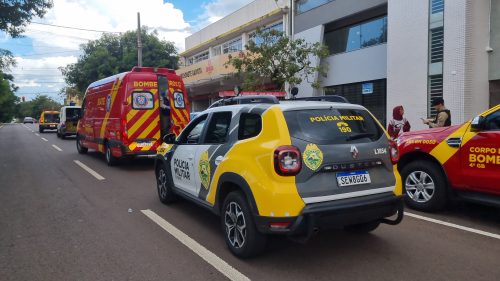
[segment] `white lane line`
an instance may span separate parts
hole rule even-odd
[[[231,280],[251,280],[226,262],[184,233],[149,209],[146,210],[141,210],[141,212],[161,227],[179,241],[194,252],[220,272],[224,275]]]
[[[48,142],[48,139],[47,139],[43,137],[41,137],[41,139],[47,142]]]
[[[37,133],[35,133],[36,136],[41,136]]]
[[[409,216],[418,219],[438,224],[450,227],[477,234],[489,237],[491,238],[500,239],[500,235],[498,234],[493,233],[480,230],[455,224],[431,218],[426,217],[411,213],[405,212],[405,216]]]
[[[88,166],[77,160],[75,160],[73,161],[83,169],[92,175],[97,179],[100,180],[104,180],[105,178],[90,168]]]
[[[59,151],[62,151],[62,149],[57,146],[53,144],[52,147]]]

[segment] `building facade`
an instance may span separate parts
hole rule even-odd
[[[181,67],[177,72],[183,79],[192,102],[192,111],[200,111],[205,109],[214,101],[220,98],[221,93],[231,93],[235,86],[241,85],[242,81],[229,74],[235,72],[232,67],[225,65],[228,60],[228,54],[237,55],[244,50],[248,40],[255,40],[254,32],[259,28],[271,28],[283,31],[288,30],[288,8],[277,3],[273,0],[256,0],[218,21],[193,34],[185,39],[186,50],[181,55]]]

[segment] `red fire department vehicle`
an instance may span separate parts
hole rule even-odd
[[[161,143],[161,136],[170,133],[179,134],[189,121],[189,102],[183,81],[174,71],[166,68],[134,67],[131,71],[115,75],[95,82],[89,85],[85,95],[77,130],[77,149],[79,153],[86,153],[89,148],[104,153],[107,164],[112,166],[122,157],[156,154],[156,149]]]
[[[457,197],[467,200],[500,207],[500,104],[461,125],[404,133],[398,140],[400,155],[400,160],[398,165],[406,192],[406,202],[410,207],[426,211],[435,211],[443,208],[450,198]]]

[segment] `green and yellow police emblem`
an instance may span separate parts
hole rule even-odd
[[[310,169],[314,171],[318,169],[321,165],[323,161],[323,154],[316,144],[308,144],[303,154],[303,160],[305,165]]]
[[[210,166],[208,154],[208,151],[206,151],[201,155],[199,163],[199,174],[201,181],[202,184],[205,189],[209,189],[210,179]]]

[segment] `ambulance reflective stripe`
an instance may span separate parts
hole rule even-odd
[[[111,95],[110,109],[106,111],[106,113],[101,125],[99,136],[100,140],[105,138],[105,133],[108,121],[109,121],[109,116],[112,111],[115,104],[114,102],[117,95],[118,90],[120,87],[121,83],[121,79],[117,79],[113,84],[110,95]],[[104,151],[104,146],[101,144],[99,144],[99,151]]]
[[[188,113],[186,108],[182,109],[179,109],[175,107],[174,99],[173,96],[175,91],[174,88],[169,88],[170,96],[170,115],[172,119],[173,126],[172,127],[172,132],[177,136],[179,135],[182,130],[186,126],[189,121],[189,118]],[[186,103],[185,106],[187,106]]]
[[[154,105],[153,109],[141,110],[134,110],[131,106],[127,115],[127,131],[129,140],[133,142],[128,145],[129,151],[144,151],[155,150],[159,146],[158,141],[160,138],[159,111],[158,99],[154,98]],[[134,141],[137,139],[147,139],[149,138],[153,138],[157,140],[151,145],[140,146]],[[157,89],[147,89],[152,93],[155,98],[158,91]],[[129,104],[132,105],[131,94],[127,99]],[[137,91],[142,91],[142,89],[134,89]],[[151,122],[147,121],[152,118]]]
[[[444,140],[435,147],[430,153],[433,156],[442,164],[444,164],[459,151],[459,148],[448,146],[447,140],[451,138],[461,138],[461,146],[463,146],[473,138],[477,134],[473,133],[465,134],[470,126],[470,122],[467,122],[458,129],[451,134]]]

